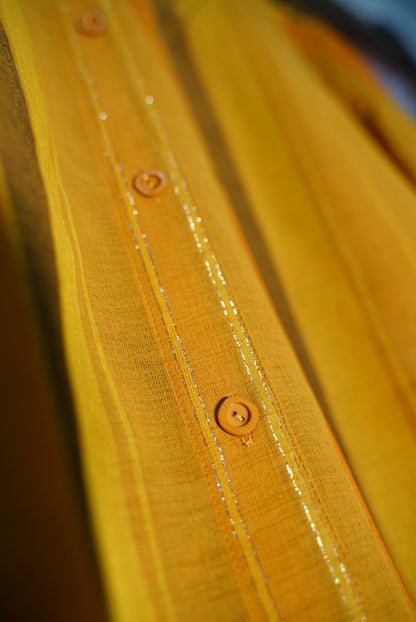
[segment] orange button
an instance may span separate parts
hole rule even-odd
[[[244,436],[252,432],[259,420],[259,412],[256,406],[244,398],[236,396],[231,396],[226,398],[220,403],[217,414],[217,422],[222,429],[228,433],[237,436]]]
[[[138,192],[147,197],[151,197],[160,194],[167,184],[167,177],[163,172],[152,169],[148,169],[139,173],[133,180],[133,186]]]
[[[77,27],[80,33],[86,36],[91,37],[99,36],[101,34],[106,31],[107,25],[106,19],[103,14],[95,11],[91,11],[86,13],[79,17],[77,23]]]

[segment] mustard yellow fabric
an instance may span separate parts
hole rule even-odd
[[[17,570],[7,556],[9,619],[145,621],[410,621],[416,618],[415,386],[416,228],[414,125],[392,104],[358,56],[335,36],[263,0],[96,0],[92,5],[80,0],[2,0],[1,129],[3,135],[1,184],[3,255],[2,342],[13,355],[3,357],[4,411],[17,425],[2,444],[15,459],[8,483],[25,502],[28,524],[25,543],[21,539],[23,505],[9,503],[11,517],[2,529],[21,557]],[[245,442],[219,428],[215,415],[221,398],[240,395],[260,409],[260,422]],[[169,181],[162,193],[148,198],[133,190],[134,175],[148,168],[162,171]],[[107,28],[91,37],[79,30],[78,18],[93,9],[105,18]],[[43,471],[32,470],[22,459],[30,448]],[[315,37],[331,54],[328,62],[308,43]],[[41,589],[30,589],[31,575],[41,578]]]

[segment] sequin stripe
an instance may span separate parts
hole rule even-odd
[[[70,17],[70,6],[66,3],[57,3],[66,23],[65,28],[70,46],[74,54],[76,68],[87,91],[99,128],[105,156],[113,173],[123,203],[128,215],[128,221],[138,251],[158,307],[171,348],[182,374],[184,384],[192,403],[194,412],[203,433],[204,442],[210,450],[217,484],[233,528],[233,532],[238,538],[264,610],[270,620],[281,621],[278,611],[269,591],[268,584],[244,521],[241,516],[239,506],[227,470],[222,450],[216,438],[207,410],[200,394],[191,366],[177,330],[173,316],[154,264],[146,238],[139,221],[134,198],[128,188],[127,181],[110,135],[106,127],[107,115],[103,108],[94,77],[87,66],[76,37],[73,33]],[[139,239],[143,246],[138,243]]]
[[[168,620],[175,620],[176,618],[171,601],[168,587],[164,572],[158,545],[153,526],[153,521],[142,468],[139,456],[134,444],[129,442],[128,446],[133,448],[130,452],[134,468],[134,476],[136,480],[136,490],[138,494],[149,544],[164,606]],[[113,400],[116,406],[127,439],[134,439],[134,434],[128,416],[124,409],[106,361],[105,353],[102,346],[97,326],[94,317],[85,276],[82,266],[82,260],[81,251],[76,234],[76,229],[73,222],[70,209],[67,204],[66,209],[67,216],[71,226],[71,232],[75,242],[75,249],[79,261],[82,286],[89,318],[94,337],[94,341],[102,368]],[[68,5],[58,2],[57,6],[63,15],[68,15]],[[72,28],[65,24],[65,28],[68,40],[72,39]],[[77,68],[78,72],[82,69],[78,64]]]
[[[340,559],[336,548],[326,527],[295,456],[277,407],[261,371],[251,344],[248,339],[243,325],[218,262],[206,234],[201,217],[189,193],[186,181],[180,170],[163,128],[161,120],[155,105],[155,99],[148,89],[147,82],[131,55],[124,38],[117,24],[117,18],[113,15],[110,21],[126,65],[132,77],[132,82],[141,103],[146,104],[155,134],[162,148],[169,174],[193,235],[197,247],[202,256],[210,279],[219,297],[224,314],[228,316],[234,340],[240,352],[247,373],[261,401],[268,420],[269,426],[284,461],[288,475],[296,493],[299,497],[305,515],[336,586],[344,603],[349,610],[352,618],[364,622],[366,619],[344,563]],[[270,413],[274,416],[282,433],[279,439],[274,429]],[[105,0],[101,5],[102,9],[110,11],[113,7]]]

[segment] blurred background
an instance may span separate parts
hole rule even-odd
[[[416,118],[416,0],[285,0],[286,4],[299,11],[322,19],[347,38],[359,48],[390,93],[407,113]]]

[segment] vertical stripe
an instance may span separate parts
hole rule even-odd
[[[205,89],[200,79],[189,50],[180,20],[171,5],[161,0],[155,0],[156,13],[160,23],[160,31],[164,39],[176,72],[204,137],[204,141],[210,153],[211,161],[218,177],[226,191],[234,211],[238,219],[268,293],[317,400],[328,421],[332,420],[330,410],[322,387],[300,332],[295,315],[290,305],[276,267],[271,258],[265,241],[253,214],[253,210],[241,179],[234,163],[225,138],[219,125]]]
[[[127,70],[131,77],[131,83],[136,93],[139,104],[147,103],[148,116],[155,136],[159,142],[171,180],[198,250],[211,282],[218,296],[223,312],[228,318],[231,331],[237,348],[243,361],[243,365],[262,404],[272,434],[283,460],[294,492],[299,500],[307,521],[338,592],[352,618],[361,621],[365,620],[357,594],[344,564],[339,557],[329,526],[325,524],[315,499],[301,470],[284,422],[284,416],[277,399],[272,396],[271,390],[263,375],[239,313],[231,297],[228,285],[210,243],[199,211],[192,199],[185,178],[180,170],[156,107],[155,98],[148,91],[147,81],[141,72],[140,65],[132,55],[116,16],[112,11],[110,22]],[[175,336],[175,327],[168,311],[164,321]],[[257,581],[257,585],[265,599],[264,603],[270,607],[261,582]],[[157,292],[157,276],[149,272],[154,282],[154,291]],[[182,370],[186,378],[186,368],[183,364]],[[273,429],[277,423],[278,433]],[[111,9],[106,1],[105,7]],[[199,396],[193,395],[194,400]],[[254,564],[251,568],[256,571]]]
[[[7,451],[14,451],[5,471],[8,477],[7,488],[14,482],[16,488],[6,512],[12,516],[16,506],[27,513],[16,518],[10,542],[15,532],[21,537],[14,555],[15,564],[23,563],[17,575],[21,580],[28,572],[33,571],[33,586],[16,606],[23,614],[31,602],[31,591],[36,590],[33,614],[48,617],[60,603],[67,608],[67,615],[78,615],[78,609],[97,620],[107,619],[103,590],[93,538],[81,468],[75,420],[60,326],[59,289],[47,197],[37,158],[34,137],[25,96],[5,26],[0,22],[0,160],[3,167],[1,185],[7,184],[9,207],[3,195],[0,200],[5,202],[4,209],[10,208],[16,232],[18,251],[22,251],[23,261],[13,285],[2,300],[5,315],[10,321],[2,327],[12,335],[13,353],[7,349],[8,337],[2,342],[4,378],[11,377],[10,385],[2,394],[3,399],[14,392],[14,399],[8,406],[3,442],[11,443],[2,457],[7,460]],[[47,579],[50,583],[47,590],[54,590],[54,580],[63,582],[54,596],[48,594],[44,603],[43,584]],[[18,309],[13,289],[21,286],[26,296],[20,302],[24,310]],[[33,561],[31,554],[46,545],[45,560],[38,551]],[[12,570],[9,577],[11,589],[15,589],[16,576]],[[19,490],[14,479],[25,478],[25,487]],[[25,449],[25,455],[14,472],[14,462]],[[11,430],[16,427],[19,433],[14,447]],[[13,369],[14,358],[23,357],[19,368]],[[53,577],[48,577],[50,560],[54,560]],[[9,268],[3,286],[12,275],[15,265]],[[10,239],[6,238],[1,246],[6,253]],[[77,574],[72,581],[67,579],[66,572]],[[29,459],[37,462],[28,467]],[[18,396],[16,390],[28,394]],[[2,236],[11,232],[2,230]],[[83,581],[82,589],[76,584]],[[56,534],[60,541],[55,545]]]

